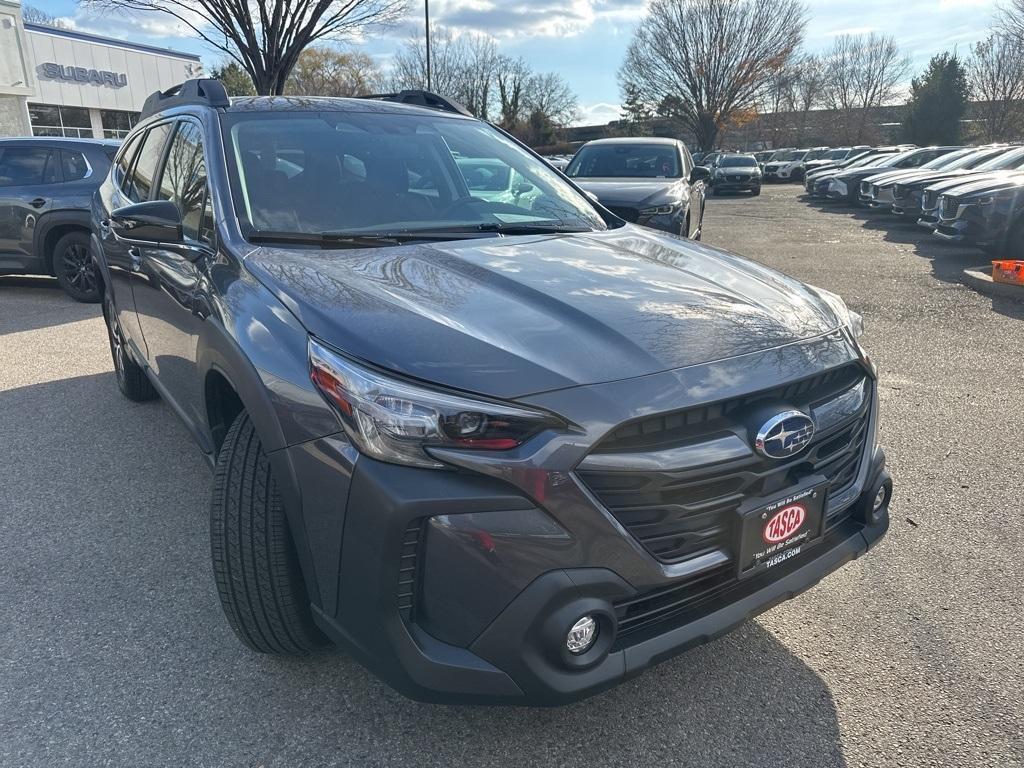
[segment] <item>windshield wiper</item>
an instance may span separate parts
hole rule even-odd
[[[565,234],[589,232],[595,231],[591,228],[575,227],[557,224],[541,224],[526,222],[495,222],[476,225],[475,230],[481,232],[492,232],[504,235],[556,234]]]
[[[263,231],[257,231],[248,235],[247,239],[254,243],[278,243],[302,245],[314,245],[326,248],[359,248],[382,247],[400,245],[411,242],[453,240],[474,236],[474,234],[460,231],[398,232],[349,232],[343,231],[314,233]]]

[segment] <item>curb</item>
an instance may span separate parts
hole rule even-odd
[[[1024,301],[1024,286],[1017,286],[1009,284],[995,282],[991,276],[991,264],[965,268],[962,273],[964,284],[982,293],[995,297],[1013,299]]]

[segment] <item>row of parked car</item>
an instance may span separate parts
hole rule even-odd
[[[904,145],[860,149],[843,161],[820,167],[806,173],[805,186],[809,198],[862,206],[917,224],[944,240],[977,246],[994,256],[1016,258],[1024,256],[1024,155],[1024,145],[1003,144],[972,147],[958,146],[917,147]]]

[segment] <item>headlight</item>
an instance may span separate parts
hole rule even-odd
[[[392,377],[358,364],[309,338],[309,357],[312,381],[334,411],[348,436],[362,453],[382,461],[420,467],[444,467],[425,450],[431,446],[495,451],[515,448],[542,430],[566,426],[550,414],[445,392]]]
[[[682,205],[681,200],[673,203],[665,205],[644,208],[640,209],[639,214],[643,216],[658,215],[668,215],[677,211]],[[721,178],[721,173],[720,171],[715,174]]]

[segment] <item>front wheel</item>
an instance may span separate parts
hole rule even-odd
[[[230,625],[240,640],[255,652],[283,655],[302,655],[326,643],[326,639],[313,623],[308,595],[291,535],[270,464],[250,418],[244,411],[236,419],[227,434],[217,459],[210,511],[211,552],[214,574],[222,607]]]
[[[73,231],[60,238],[57,242],[52,255],[52,264],[54,273],[61,288],[74,300],[85,303],[95,303],[101,300],[101,287],[98,273],[92,259],[88,234],[81,231]]]
[[[761,188],[760,187],[756,187],[751,190],[751,195],[754,196],[760,196],[761,192]]]

